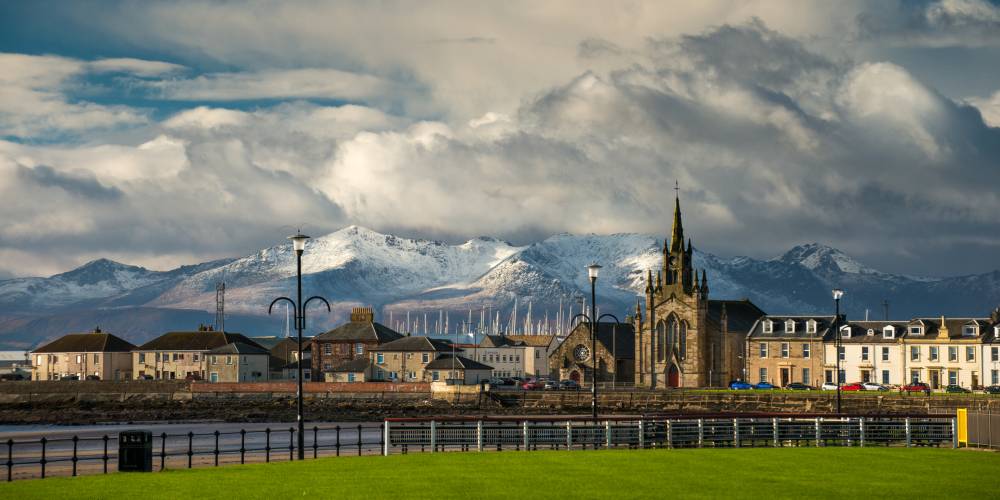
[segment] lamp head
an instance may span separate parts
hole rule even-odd
[[[841,289],[837,288],[832,290],[832,292],[834,300],[840,300],[843,295],[844,295],[844,291]]]
[[[599,272],[602,267],[595,262],[587,266],[589,278],[592,280],[598,279]]]
[[[298,253],[300,253],[304,251],[306,240],[310,239],[310,236],[304,235],[300,231],[296,234],[288,237],[288,239],[292,240],[294,250]]]

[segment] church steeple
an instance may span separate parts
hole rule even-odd
[[[672,253],[683,252],[684,239],[681,212],[679,202],[679,194],[675,194],[675,206],[673,226],[670,252]],[[675,193],[679,190],[675,182]]]

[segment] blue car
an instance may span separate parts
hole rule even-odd
[[[748,383],[743,381],[736,380],[729,383],[729,389],[734,390],[747,390],[754,389],[752,385]]]
[[[761,390],[768,390],[775,389],[777,388],[773,385],[767,382],[761,382],[753,386],[754,389]]]

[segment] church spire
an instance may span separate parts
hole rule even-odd
[[[679,188],[675,180],[675,206],[673,226],[671,241],[671,253],[679,252],[683,251],[684,240],[681,213],[679,202]]]

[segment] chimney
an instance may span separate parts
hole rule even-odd
[[[374,310],[370,307],[356,307],[352,309],[350,319],[352,323],[374,323]]]

